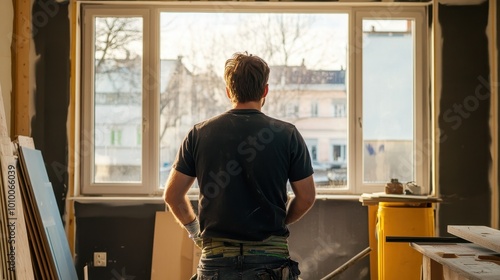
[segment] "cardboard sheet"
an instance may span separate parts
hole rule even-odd
[[[157,212],[156,216],[153,247],[152,269],[151,276],[151,280],[178,279],[190,279],[191,276],[196,273],[196,269],[200,255],[200,249],[194,245],[193,241],[189,238],[187,233],[176,221],[172,213],[166,211],[164,212]]]

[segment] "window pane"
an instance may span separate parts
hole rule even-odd
[[[141,182],[142,153],[142,130],[136,128],[142,127],[142,93],[143,19],[139,17],[96,17],[94,39],[95,46],[94,83],[94,183],[119,182]]]
[[[362,64],[363,112],[363,183],[386,183],[392,178],[396,178],[403,182],[414,181],[414,158],[413,154],[414,140],[414,60],[414,22],[411,18],[401,20],[363,20],[363,41]]]
[[[347,156],[334,156],[331,143],[334,139],[347,144],[347,114],[341,109],[347,107],[346,76],[346,63],[348,24],[348,14],[236,13],[161,13],[161,27],[160,118],[160,183],[164,183],[183,137],[195,123],[230,109],[230,103],[226,96],[223,74],[225,60],[236,52],[246,51],[260,56],[269,63],[271,70],[269,92],[263,112],[269,115],[295,124],[307,142],[314,161],[316,183],[326,188],[346,187],[347,180],[334,180],[338,173],[346,174]]]

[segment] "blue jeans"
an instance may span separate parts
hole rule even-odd
[[[277,257],[253,255],[244,255],[233,257],[205,258],[200,259],[196,275],[191,279],[204,280],[264,280],[297,280],[300,273],[298,267],[298,263],[290,259],[285,259]]]

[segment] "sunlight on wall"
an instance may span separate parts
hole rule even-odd
[[[0,83],[1,91],[3,95],[4,105],[6,113],[7,122],[10,131],[10,118],[12,82],[11,63],[11,47],[13,27],[13,18],[14,14],[13,10],[12,1],[0,1]]]

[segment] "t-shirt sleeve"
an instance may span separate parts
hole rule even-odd
[[[290,147],[290,157],[291,161],[290,164],[290,168],[288,177],[291,182],[297,181],[306,178],[314,173],[310,156],[307,146],[303,138],[297,129],[294,127],[291,138]]]
[[[175,160],[172,167],[176,170],[184,174],[192,177],[196,177],[196,171],[194,158],[193,153],[193,136],[194,132],[192,129],[186,136],[183,141],[179,149]]]

